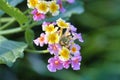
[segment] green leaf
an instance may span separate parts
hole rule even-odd
[[[25,0],[6,0],[13,6],[15,6],[20,3],[24,1]]]
[[[24,49],[28,46],[24,43],[23,42],[19,42],[8,40],[5,38],[1,36],[0,37],[0,64],[7,64],[8,66],[12,66],[12,65],[16,60],[16,59],[20,57],[20,58],[23,57],[23,53]]]
[[[34,49],[33,42],[34,36],[34,32],[30,29],[26,29],[25,34],[25,39],[28,44],[30,48]]]
[[[66,12],[62,14],[60,15],[64,18],[65,17],[71,17],[72,14],[80,14],[84,12],[84,10],[82,2],[81,2],[78,0],[76,0],[75,3],[71,4],[72,5],[68,4],[69,5],[65,7],[66,11]]]
[[[10,5],[15,6],[24,1],[25,0],[7,0]],[[0,15],[1,17],[4,13],[4,12],[0,10]]]
[[[6,0],[0,0],[0,9],[2,10],[9,15],[15,18],[19,23],[19,24],[23,24],[28,21],[27,15],[26,17],[19,9],[18,9],[10,5],[6,2],[4,1]]]

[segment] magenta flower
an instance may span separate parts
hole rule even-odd
[[[59,4],[60,10],[63,14],[66,10],[63,6],[62,4],[62,0],[57,0],[57,4]]]
[[[61,60],[57,57],[56,56],[51,58],[48,60],[48,64],[49,63],[47,66],[48,70],[52,72],[56,72],[56,70],[60,70],[63,69],[63,65]]]
[[[51,54],[58,55],[58,53],[61,48],[60,44],[49,44],[48,49],[49,50]]]
[[[72,57],[71,61],[71,65],[74,71],[75,70],[79,70],[80,69],[80,65],[81,63],[80,62],[82,58],[81,56],[74,56],[76,57]]]
[[[71,4],[75,2],[75,0],[67,0],[67,2]]]
[[[63,62],[63,66],[66,70],[67,69],[70,67],[70,61],[68,60],[69,61],[65,61]]]
[[[45,19],[45,14],[40,13],[36,10],[38,9],[35,9],[30,13],[34,15],[33,16],[34,21],[39,21]]]
[[[34,40],[33,40],[36,45],[39,46],[40,44],[41,48],[44,44],[48,44],[47,43],[46,35],[43,33],[41,33],[40,37]]]
[[[78,34],[74,32],[72,32],[73,36],[74,41],[75,40],[77,39],[81,42],[85,42],[84,41],[82,38],[81,33],[78,33]]]
[[[74,53],[74,56],[79,56],[80,54],[80,49],[81,49],[79,45],[78,44],[74,44],[70,46],[70,51],[73,55]]]

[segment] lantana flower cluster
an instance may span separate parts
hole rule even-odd
[[[33,17],[34,21],[38,21],[42,20],[46,18],[46,14],[49,13],[51,13],[53,17],[54,16],[58,15],[61,11],[62,13],[66,11],[62,4],[62,0],[53,0],[49,1],[41,0],[27,0],[27,4],[29,8],[33,9],[31,13],[32,15],[33,13]],[[74,3],[74,0],[67,0],[68,3]]]
[[[53,57],[49,58],[47,67],[50,72],[57,72],[55,71],[60,70],[64,68],[67,69],[71,66],[73,69],[74,70],[78,70],[80,69],[81,59],[82,59],[80,51],[81,47],[77,44],[76,45],[75,40],[78,40],[79,42],[83,42],[83,40],[81,34],[82,33],[77,33],[77,28],[72,25],[64,20],[60,18],[59,19],[55,21],[57,22],[50,23],[52,22],[43,22],[42,27],[42,29],[44,32],[40,34],[40,38],[39,36],[38,38],[34,40],[34,42],[37,46],[41,46],[41,48],[44,44],[48,44],[48,48],[47,49]]]

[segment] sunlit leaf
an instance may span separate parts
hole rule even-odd
[[[0,9],[2,10],[9,15],[15,18],[19,23],[20,24],[22,24],[28,21],[27,15],[26,17],[19,9],[18,9],[10,5],[6,2],[4,1],[6,0],[0,0]]]
[[[7,0],[8,2],[11,6],[15,6],[24,1],[25,0]],[[1,17],[4,13],[4,12],[0,10],[0,15]]]

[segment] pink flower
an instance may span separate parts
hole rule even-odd
[[[63,69],[63,65],[61,61],[58,57],[55,56],[55,57],[50,58],[48,61],[49,64],[47,66],[48,70],[52,72],[57,72],[55,71]]]
[[[49,44],[48,49],[49,50],[51,54],[58,55],[58,53],[61,48],[60,44]]]
[[[74,40],[78,39],[80,42],[84,42],[84,40],[82,38],[81,33],[77,33],[73,32],[72,31],[73,37]]]
[[[80,55],[80,46],[78,44],[74,44],[70,46],[70,52],[76,56]]]
[[[82,58],[81,56],[74,56],[76,57],[72,57],[71,60],[71,65],[74,71],[75,70],[79,70],[80,69],[80,65],[81,63],[80,62]]]
[[[45,14],[41,13],[38,12],[37,9],[35,9],[30,13],[34,15],[33,16],[34,21],[39,21],[45,19]]]
[[[63,6],[62,4],[62,0],[57,0],[57,4],[59,4],[60,10],[63,14],[66,10]]]
[[[67,69],[70,67],[70,61],[68,60],[69,61],[65,61],[63,62],[63,66],[66,70]]]
[[[39,46],[40,44],[41,48],[44,44],[48,44],[47,43],[46,35],[43,33],[41,33],[40,37],[34,40],[33,40],[36,45]]]

